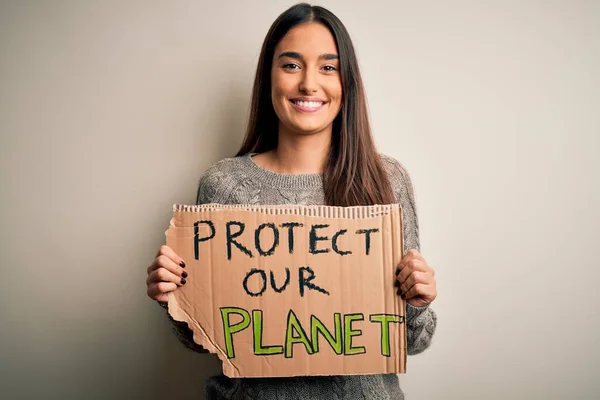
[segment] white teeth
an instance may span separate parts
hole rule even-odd
[[[317,108],[321,106],[322,106],[323,103],[321,102],[309,101],[295,101],[296,104],[302,107],[309,108]]]

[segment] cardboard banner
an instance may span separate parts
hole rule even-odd
[[[355,207],[303,206],[236,206],[210,204],[194,206],[175,205],[170,227],[166,232],[167,244],[187,262],[188,282],[169,296],[169,312],[175,320],[186,322],[194,333],[194,341],[221,358],[224,374],[230,377],[278,377],[308,375],[337,375],[405,372],[406,355],[405,306],[394,287],[395,271],[403,255],[402,215],[399,205]]]

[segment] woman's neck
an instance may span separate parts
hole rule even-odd
[[[287,133],[280,129],[278,144],[278,148],[254,157],[258,164],[269,170],[283,174],[315,174],[322,173],[329,151],[331,140],[331,132],[304,135],[295,133]]]

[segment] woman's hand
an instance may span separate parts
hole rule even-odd
[[[401,261],[396,273],[397,279],[394,285],[399,286],[398,294],[411,305],[415,307],[423,307],[434,301],[437,296],[435,273],[433,269],[428,265],[426,261],[417,250],[410,249]]]
[[[146,281],[147,285],[147,295],[152,299],[165,304],[168,300],[167,293],[174,291],[180,286],[185,284],[188,273],[184,271],[185,265],[184,260],[175,253],[169,246],[161,246],[153,263],[147,269],[148,276]]]

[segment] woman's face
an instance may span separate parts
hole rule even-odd
[[[341,107],[342,91],[338,53],[334,38],[326,27],[317,23],[306,23],[297,26],[289,31],[278,44],[275,50],[271,75],[272,87],[271,95],[274,109],[281,123],[286,130],[300,134],[313,134],[331,131],[331,126]]]

